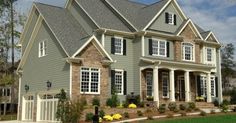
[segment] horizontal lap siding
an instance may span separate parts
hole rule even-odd
[[[47,90],[46,85],[46,81],[48,80],[53,83],[52,84],[51,90],[61,90],[59,89],[63,88],[66,90],[70,89],[69,88],[69,64],[65,61],[66,56],[63,50],[55,38],[50,31],[46,24],[43,24],[40,28],[32,47],[28,56],[25,64],[23,68],[22,82],[21,86],[21,90],[22,94],[26,94],[24,88],[25,84],[28,84],[30,89],[28,93],[35,93],[41,91],[45,91]],[[38,55],[38,45],[40,41],[45,40],[43,39],[47,39],[47,56],[46,56],[39,58]]]

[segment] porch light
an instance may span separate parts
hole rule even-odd
[[[51,89],[52,84],[49,80],[46,82],[46,85],[49,91],[50,87]]]
[[[28,92],[29,90],[29,85],[25,84],[25,91]]]

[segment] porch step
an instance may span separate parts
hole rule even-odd
[[[199,108],[215,108],[214,104],[213,103],[201,102],[196,102],[196,107]]]

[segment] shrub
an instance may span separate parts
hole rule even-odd
[[[200,114],[202,116],[206,116],[207,115],[205,111],[201,111]]]
[[[105,119],[107,121],[112,121],[113,119],[114,118],[110,115],[106,115],[102,118]]]
[[[86,116],[85,121],[86,121],[89,122],[87,121],[92,121],[93,119],[94,114],[90,112],[91,113],[87,113]]]
[[[100,110],[99,113],[99,117],[103,117],[102,118],[105,116],[105,112],[102,110]]]
[[[188,104],[184,103],[185,104],[180,104],[179,107],[180,110],[186,110],[188,108]]]
[[[225,113],[228,112],[229,107],[227,106],[230,104],[228,100],[223,100],[222,105],[221,103],[220,107],[223,113],[224,111]]]
[[[195,110],[196,106],[197,105],[193,102],[189,102],[188,104],[188,108],[192,110]]]
[[[124,108],[128,108],[129,103],[127,101],[123,101],[123,106]]]
[[[153,99],[153,96],[149,96],[145,99],[148,101],[153,101],[154,97]]]
[[[143,115],[142,111],[138,110],[137,113],[137,114],[140,118],[141,115],[142,117]]]
[[[179,112],[179,109],[175,108],[174,111],[175,113]]]
[[[137,106],[136,105],[132,103],[131,105],[130,103],[128,107],[131,108],[137,108]]]
[[[158,113],[162,113],[160,114],[165,113],[166,109],[166,104],[161,104],[159,107],[158,111],[160,112]]]
[[[124,112],[124,116],[125,118],[129,118],[129,113],[128,112]]]
[[[119,120],[123,117],[119,114],[115,114],[111,117],[115,120]]]
[[[126,103],[127,101],[130,105],[132,103],[138,105],[139,106],[141,102],[140,95],[134,95],[132,92],[130,95],[129,93],[126,97]]]
[[[117,95],[115,94],[113,94],[112,97],[107,99],[106,104],[106,105],[114,108],[115,107],[119,104],[119,100]]]
[[[215,105],[213,106],[219,107],[219,101],[218,100],[214,100],[213,104]]]
[[[96,97],[94,97],[92,101],[92,105],[95,106],[100,106],[100,99]]]
[[[142,102],[144,101],[140,102],[139,107],[144,107],[144,102]]]
[[[178,108],[177,107],[176,103],[172,102],[170,103],[169,103],[168,107],[170,111],[173,111]]]

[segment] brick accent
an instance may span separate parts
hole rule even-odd
[[[109,85],[108,81],[109,75],[109,66],[104,66],[102,63],[102,59],[103,61],[104,57],[97,49],[94,45],[95,44],[91,43],[87,45],[87,46],[77,57],[83,58],[83,59],[82,63],[78,64],[79,63],[72,63],[72,99],[75,100],[76,100],[82,96],[84,96],[90,106],[92,104],[92,100],[95,96],[99,98],[100,100],[101,105],[105,105],[109,94]],[[99,95],[87,94],[81,94],[80,91],[80,69],[82,66],[87,67],[99,68],[100,70],[100,93]]]
[[[182,59],[182,52],[181,48],[182,50],[181,46],[181,42],[179,41],[175,41],[174,45],[175,47],[174,46],[175,50],[175,61],[181,61]]]

